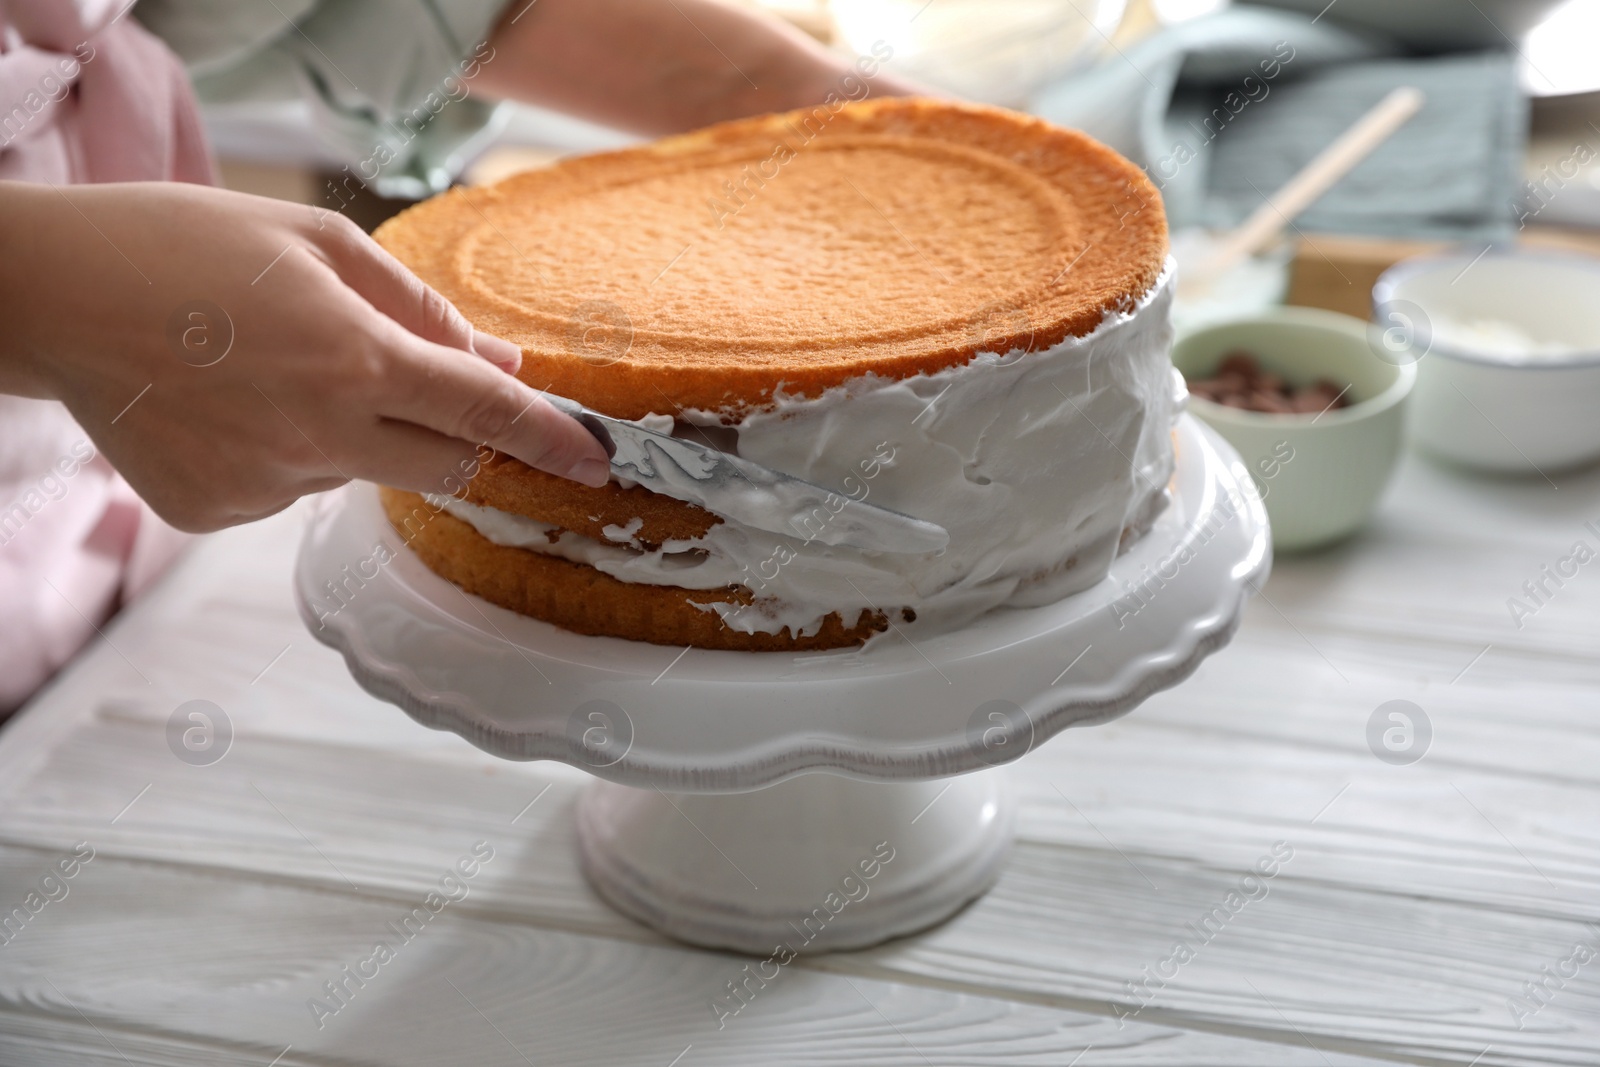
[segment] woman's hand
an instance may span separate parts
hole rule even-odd
[[[607,454],[590,434],[513,377],[522,357],[514,344],[474,331],[459,313],[343,217],[302,206],[194,185],[147,183],[68,187],[0,182],[0,286],[7,320],[0,334],[0,391],[62,400],[106,456],[162,517],[184,530],[205,531],[266,516],[309,494],[361,478],[417,491],[443,492],[473,466],[482,443],[555,474],[598,486],[607,478]]]

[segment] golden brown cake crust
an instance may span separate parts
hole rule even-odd
[[[845,628],[837,614],[828,615],[817,634],[795,638],[787,628],[776,634],[747,634],[728,628],[714,610],[699,609],[695,604],[748,604],[754,599],[748,589],[697,590],[625,583],[586,565],[488,541],[468,524],[445,512],[434,512],[419,494],[379,487],[380,501],[391,524],[427,567],[468,592],[501,606],[583,634],[611,636],[660,644],[740,651],[814,651],[858,645],[888,625],[882,616],[863,612],[854,628]]]
[[[1168,251],[1160,194],[1137,167],[1085,135],[1007,110],[931,100],[887,98],[740,120],[624,150],[571,159],[481,188],[457,188],[410,209],[379,227],[378,241],[458,307],[475,326],[521,344],[523,380],[622,419],[692,409],[740,411],[769,403],[776,387],[807,397],[868,372],[897,379],[966,362],[978,351],[1040,350],[1095,329],[1106,310],[1126,307],[1156,282]]]
[[[573,159],[484,188],[457,189],[415,207],[379,227],[377,239],[481,328],[518,342],[525,353],[521,379],[624,419],[693,408],[736,412],[767,403],[777,387],[806,396],[868,372],[896,379],[960,364],[979,351],[1041,350],[1096,328],[1106,308],[1124,307],[1150,288],[1165,264],[1167,231],[1159,194],[1136,166],[1084,135],[1006,110],[937,101],[890,98],[735,121],[626,150]],[[647,545],[696,537],[720,520],[699,508],[638,489],[593,489],[502,459],[484,466],[468,499],[603,539],[602,528],[644,519],[638,538]]]

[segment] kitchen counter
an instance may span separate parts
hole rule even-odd
[[[795,960],[731,1015],[715,1011],[747,960],[675,945],[607,909],[577,870],[570,811],[586,777],[567,766],[500,762],[367,696],[296,618],[287,577],[307,508],[206,538],[0,735],[0,917],[22,906],[0,945],[0,1064],[330,1065],[707,1064],[1600,1064],[1600,955],[1600,903],[1600,558],[1553,585],[1518,628],[1507,603],[1582,542],[1600,552],[1600,471],[1490,482],[1408,457],[1375,523],[1353,541],[1317,556],[1282,558],[1235,640],[1188,681],[1109,725],[1066,732],[1011,768],[1022,802],[1018,839],[996,889],[942,927],[867,951]],[[1379,758],[1368,742],[1369,719],[1390,700],[1413,701],[1432,724],[1422,759],[1405,766]],[[221,760],[187,750],[168,719],[196,698],[220,706],[234,735]],[[1272,878],[1244,878],[1262,857],[1278,857]],[[472,855],[473,876],[440,881]]]

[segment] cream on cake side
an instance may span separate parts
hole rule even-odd
[[[735,423],[739,455],[849,495],[941,524],[950,532],[950,547],[936,556],[866,552],[810,540],[829,518],[824,510],[791,539],[724,521],[693,542],[670,542],[651,552],[625,542],[626,528],[612,528],[619,541],[610,544],[555,529],[535,520],[451,499],[445,507],[493,542],[578,560],[625,582],[710,590],[740,583],[756,592],[755,605],[711,605],[731,628],[749,633],[814,633],[830,612],[852,619],[860,609],[883,609],[900,626],[922,631],[954,629],[999,606],[1047,604],[1100,582],[1128,532],[1141,534],[1161,508],[1174,463],[1170,432],[1176,412],[1170,363],[1171,261],[1154,286],[1127,311],[1107,313],[1097,329],[1040,352],[982,353],[963,366],[898,380],[863,375],[809,400],[779,393],[773,406]],[[727,430],[717,412],[680,413],[680,421]]]

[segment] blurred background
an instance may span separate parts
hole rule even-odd
[[[1098,136],[1134,159],[1160,184],[1175,231],[1224,230],[1237,224],[1394,86],[1415,84],[1427,95],[1422,111],[1300,216],[1281,241],[1228,287],[1236,302],[1317,306],[1368,317],[1373,283],[1386,267],[1411,255],[1468,241],[1532,243],[1600,252],[1600,58],[1600,0],[1256,0],[816,0],[741,0],[770,11],[842,52],[865,54],[879,41],[893,48],[892,68],[960,97],[1027,110]],[[229,186],[261,194],[339,209],[331,190],[352,163],[297,102],[209,105],[205,116]],[[482,182],[568,155],[625,145],[631,136],[536,108],[503,104],[486,130],[462,147],[452,166],[463,182]],[[432,187],[377,181],[343,209],[368,229]]]

